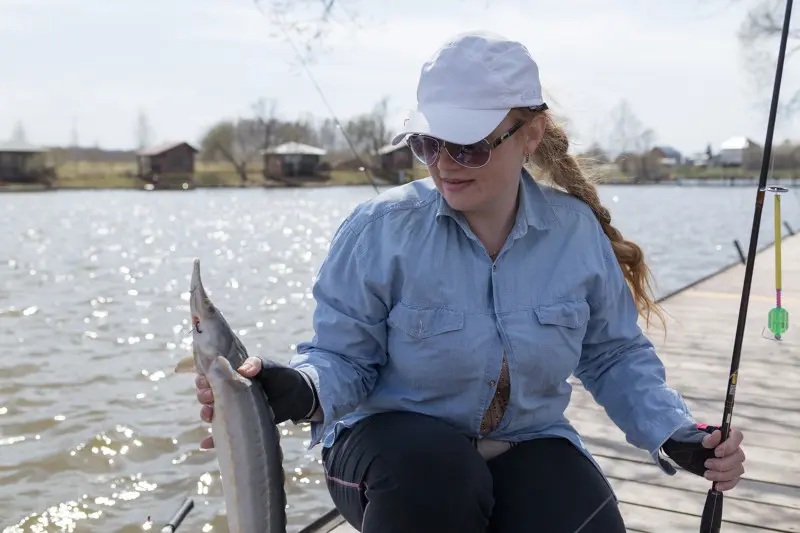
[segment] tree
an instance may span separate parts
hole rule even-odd
[[[609,160],[608,156],[605,151],[599,143],[595,142],[587,150],[579,155],[583,158],[589,159],[592,163],[597,164],[607,164]]]
[[[761,96],[757,99],[767,104],[762,106],[765,114],[769,108],[768,104],[772,96],[771,91],[773,84],[785,9],[785,0],[758,0],[755,6],[750,9],[740,27],[738,35],[746,66],[756,89]],[[800,110],[800,89],[782,88],[779,114],[786,117],[791,116]],[[792,56],[800,50],[800,29],[795,25],[794,29],[790,28],[785,61],[784,72],[788,72]]]
[[[627,100],[623,99],[612,109],[611,114],[609,140],[609,146],[616,156],[624,156],[619,162],[620,171],[627,173],[635,173],[639,178],[648,179],[654,178],[658,173],[660,165],[658,161],[653,158],[650,153],[653,149],[656,138],[654,130],[645,127]]]
[[[390,141],[390,135],[388,125],[388,97],[383,97],[373,108],[371,112],[356,116],[346,122],[344,129],[354,146],[357,152],[365,152],[373,154]]]
[[[11,135],[11,140],[18,142],[27,142],[27,137],[26,132],[23,125],[21,121],[17,121]]]
[[[307,63],[312,62],[320,51],[324,50],[325,39],[334,24],[345,26],[349,24],[358,25],[353,11],[347,7],[348,0],[253,0],[259,10],[278,30],[277,34],[290,41],[296,52],[301,63]]]
[[[257,119],[240,119],[221,121],[210,128],[201,141],[201,148],[202,156],[205,161],[223,159],[230,163],[240,178],[243,186],[248,180],[248,166],[259,154],[264,143],[265,135],[261,122]]]
[[[623,99],[611,109],[609,140],[609,148],[618,155],[628,153],[638,149],[644,128],[642,122],[635,113],[627,100]]]
[[[317,134],[320,146],[327,150],[334,150],[340,147],[341,143],[341,133],[339,128],[335,119],[325,118],[321,123],[317,129]]]
[[[261,149],[265,150],[274,144],[277,127],[279,122],[276,117],[277,102],[272,99],[268,101],[261,97],[252,107],[254,112],[255,118],[262,129],[263,137],[261,145]]]
[[[140,110],[137,117],[135,129],[137,148],[141,150],[149,146],[153,141],[153,131],[146,114],[143,110]]]

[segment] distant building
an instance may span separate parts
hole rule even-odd
[[[681,153],[676,149],[669,146],[655,146],[650,152],[650,157],[652,157],[657,164],[668,166],[677,166],[683,164],[684,159]]]
[[[55,177],[53,169],[48,167],[45,160],[45,155],[49,150],[23,141],[16,140],[0,144],[0,181],[33,183],[43,181],[47,182]]]
[[[409,170],[413,168],[414,162],[414,157],[412,152],[405,139],[396,145],[388,144],[380,148],[377,152],[380,162],[381,169],[385,172],[395,172],[401,170]]]
[[[195,156],[199,151],[187,142],[180,141],[176,142],[170,142],[136,151],[138,177],[150,181],[158,181],[163,175],[187,175],[191,177],[194,173],[195,165]]]
[[[722,143],[717,158],[717,164],[726,167],[739,167],[751,170],[756,169],[760,167],[763,152],[762,148],[759,144],[744,136],[737,136],[728,139]]]
[[[318,179],[322,177],[319,173],[321,158],[327,153],[324,149],[297,142],[288,142],[262,151],[264,162],[264,171],[265,177],[285,178]]]

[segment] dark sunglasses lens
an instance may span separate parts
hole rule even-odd
[[[466,167],[476,168],[485,165],[489,159],[491,150],[489,144],[483,141],[468,145],[460,145],[448,143],[445,145],[449,155],[457,162]]]
[[[411,135],[408,140],[408,144],[415,157],[422,163],[426,165],[432,165],[435,161],[440,149],[438,141],[433,138],[421,135]]]

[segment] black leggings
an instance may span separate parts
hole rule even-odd
[[[523,442],[487,462],[478,452],[471,441],[446,423],[424,415],[398,412],[371,416],[342,433],[332,447],[322,452],[327,478],[327,486],[334,503],[348,523],[363,533],[573,533],[580,527],[580,533],[625,533],[626,529],[610,489],[594,465],[566,439],[548,438]]]

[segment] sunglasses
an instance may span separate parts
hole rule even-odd
[[[433,166],[438,159],[443,147],[452,159],[464,167],[475,169],[480,168],[488,164],[491,158],[492,150],[509,138],[524,125],[524,121],[520,121],[492,142],[485,139],[471,144],[459,144],[445,141],[423,134],[413,134],[408,137],[407,143],[414,156],[422,163],[427,166]]]

